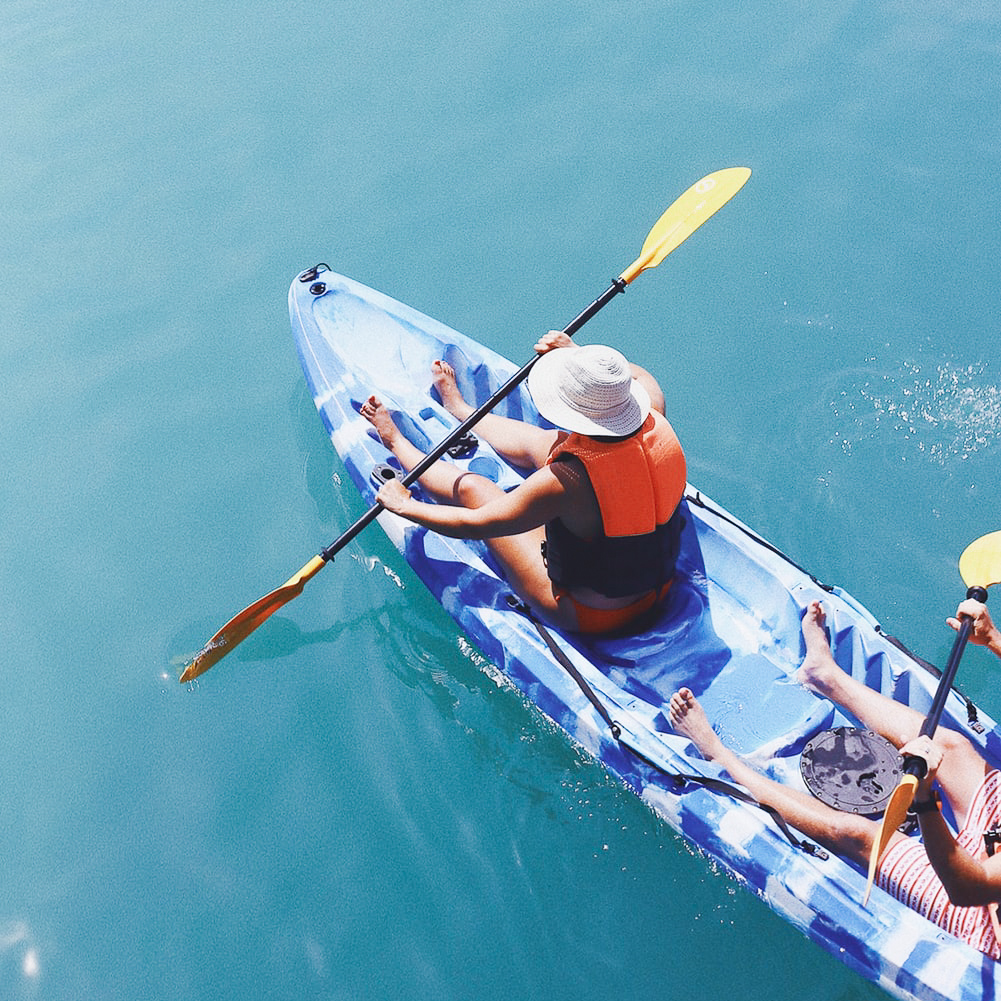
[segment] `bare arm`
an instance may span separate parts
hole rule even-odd
[[[937,809],[918,813],[923,842],[930,862],[946,890],[951,902],[958,906],[980,906],[1001,901],[1001,855],[982,860],[971,855],[959,845],[941,813]],[[919,783],[915,796],[916,803],[926,802],[930,799],[934,780],[942,760],[942,747],[926,737],[918,737],[901,748],[901,755],[911,755],[923,758],[928,766],[926,775]]]
[[[482,539],[519,534],[538,527],[561,514],[569,500],[564,485],[548,466],[527,477],[525,482],[510,492],[502,493],[482,506],[475,508],[438,504],[428,504],[415,500],[399,480],[390,480],[379,490],[378,499],[386,509],[445,536],[456,538]]]
[[[937,810],[919,814],[922,838],[930,861],[947,892],[951,902],[958,906],[980,906],[1001,901],[1001,855],[983,860],[976,859],[958,845],[943,817]]]
[[[655,378],[648,371],[633,363],[630,363],[633,376],[647,391],[651,401],[651,407],[663,416],[666,415],[666,401],[662,390]]]

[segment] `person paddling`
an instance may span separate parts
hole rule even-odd
[[[419,503],[397,479],[380,488],[378,500],[388,510],[445,536],[485,540],[516,593],[551,624],[586,633],[610,633],[635,624],[665,598],[673,578],[682,525],[679,508],[686,482],[686,460],[680,443],[664,414],[664,397],[653,377],[612,348],[599,345],[576,347],[565,333],[551,331],[535,347],[541,356],[528,377],[528,388],[541,415],[559,430],[546,429],[491,413],[482,418],[476,430],[505,460],[530,472],[522,484],[507,493],[489,479],[441,459],[420,478],[420,484],[438,503]],[[401,431],[382,402],[372,395],[360,410],[407,472],[425,456]],[[452,368],[439,360],[432,366],[432,378],[446,408],[461,421],[474,409],[460,394]]]
[[[834,660],[825,631],[825,615],[819,602],[812,602],[802,621],[807,653],[797,677],[804,686],[839,705],[870,729],[881,734],[905,755],[924,758],[928,771],[917,787],[913,808],[919,819],[922,840],[894,832],[878,864],[877,884],[948,932],[995,959],[1001,959],[1001,929],[997,922],[997,905],[1001,900],[1001,852],[994,854],[994,844],[1001,839],[1001,771],[990,769],[973,744],[959,733],[940,726],[933,739],[918,734],[924,718],[919,712],[871,689],[841,670]],[[879,828],[878,821],[832,808],[806,792],[765,777],[722,742],[690,688],[682,687],[670,697],[669,716],[675,731],[689,738],[702,756],[718,764],[761,803],[773,808],[790,824],[838,855],[866,865]],[[973,620],[970,642],[984,646],[1001,658],[1001,635],[983,603],[967,598],[947,622],[958,631],[962,615]],[[958,833],[954,834],[940,811],[939,788],[955,817]]]

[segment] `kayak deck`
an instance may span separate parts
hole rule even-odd
[[[484,543],[447,539],[383,511],[378,522],[438,600],[496,667],[537,706],[644,798],[671,825],[726,867],[805,933],[862,974],[903,998],[979,998],[997,965],[878,890],[863,910],[864,874],[839,858],[815,856],[791,846],[765,812],[694,783],[677,781],[678,774],[721,777],[669,724],[663,711],[671,693],[683,684],[692,687],[723,740],[773,778],[803,788],[799,757],[807,741],[831,727],[858,725],[832,704],[801,687],[794,678],[804,652],[800,622],[811,600],[824,602],[832,651],[842,670],[924,712],[930,703],[937,679],[882,632],[872,615],[839,588],[827,588],[689,485],[677,578],[665,607],[640,633],[598,639],[552,630],[568,657],[623,731],[618,742],[568,673],[558,665],[527,618],[508,605],[509,589]],[[517,370],[510,362],[443,324],[350,279],[326,271],[292,283],[288,302],[301,362],[320,415],[346,468],[367,503],[374,503],[373,466],[395,462],[358,409],[375,391],[413,444],[427,451],[457,425],[431,387],[431,364],[441,358],[454,368],[463,397],[475,405],[483,403]],[[512,489],[524,476],[480,441],[472,454],[447,460]],[[981,715],[983,734],[966,727],[966,703],[953,694],[942,719],[980,744],[989,760],[999,761],[994,723]],[[523,385],[498,405],[495,412],[544,425]]]

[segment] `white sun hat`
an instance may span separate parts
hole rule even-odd
[[[534,365],[528,377],[528,388],[541,415],[557,427],[590,436],[625,436],[633,433],[643,424],[650,410],[651,402],[647,391],[632,377],[629,363],[621,353],[610,347],[599,345],[553,349],[543,354]]]

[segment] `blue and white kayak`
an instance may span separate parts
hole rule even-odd
[[[823,948],[896,997],[926,1001],[977,1001],[998,995],[999,964],[948,934],[877,888],[864,908],[865,872],[784,832],[769,813],[711,781],[726,778],[669,727],[665,703],[679,685],[690,685],[729,744],[773,778],[804,789],[800,758],[805,746],[834,728],[858,726],[830,703],[796,684],[793,676],[804,656],[800,619],[811,600],[823,600],[835,661],[865,683],[926,713],[938,680],[928,668],[884,634],[871,614],[842,589],[826,587],[689,484],[679,572],[667,606],[648,630],[636,635],[594,639],[551,631],[571,663],[620,730],[617,739],[584,690],[551,652],[531,621],[509,603],[510,590],[483,543],[442,537],[384,511],[377,520],[411,567],[472,642],[526,696],[684,836]],[[405,305],[320,265],[293,280],[289,296],[290,319],[306,379],[335,448],[366,503],[375,504],[374,467],[395,462],[358,409],[374,391],[392,412],[403,432],[425,451],[438,443],[457,425],[431,390],[430,367],[437,358],[451,363],[467,401],[480,406],[518,369],[488,348]],[[969,735],[995,767],[1001,767],[1001,745],[993,721],[980,714],[977,726],[968,723],[968,704],[953,692],[941,722]],[[471,453],[445,459],[511,488],[522,475],[480,441]],[[497,406],[498,414],[542,423],[523,384]]]

